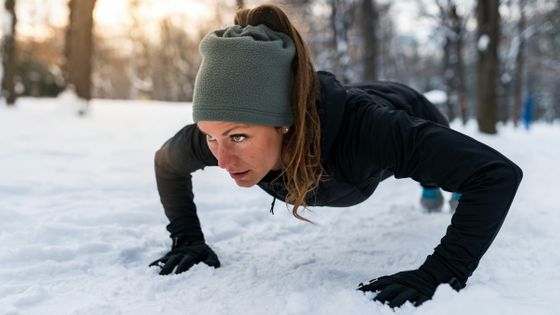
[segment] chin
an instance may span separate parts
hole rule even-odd
[[[249,188],[255,186],[256,184],[255,182],[251,181],[239,180],[241,181],[235,181],[238,186],[240,187]]]
[[[240,187],[249,188],[255,186],[255,184],[253,183],[241,183],[237,182],[236,184]]]

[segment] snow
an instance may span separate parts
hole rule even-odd
[[[423,94],[431,103],[438,104],[442,104],[446,102],[447,100],[447,95],[445,91],[435,89],[437,90],[431,90],[424,93]]]
[[[153,154],[160,145],[191,119],[191,106],[150,102],[92,100],[90,115],[78,117],[74,111],[60,110],[59,100],[20,98],[15,108],[0,107],[0,314],[352,314],[394,314],[388,307],[371,301],[372,294],[364,295],[355,290],[357,284],[375,277],[417,267],[439,242],[450,220],[449,213],[423,214],[418,205],[419,186],[411,180],[386,180],[369,200],[357,206],[346,208],[314,208],[304,213],[315,225],[296,221],[282,203],[277,203],[274,217],[268,211],[272,198],[258,188],[241,189],[219,168],[208,168],[193,175],[196,200],[207,240],[219,255],[223,266],[217,270],[200,264],[180,275],[160,276],[148,264],[166,252],[170,243],[165,228],[167,222],[158,198],[153,171]],[[500,125],[499,136],[480,135],[472,122],[465,127],[452,126],[503,152],[523,168],[525,176],[503,227],[464,290],[458,293],[445,286],[439,287],[433,299],[417,309],[406,303],[395,314],[559,314],[560,259],[559,244],[560,213],[557,201],[560,173],[556,161],[559,154],[560,125],[535,124],[530,131]]]
[[[57,109],[59,112],[72,113],[78,113],[82,115],[87,114],[89,110],[88,101],[79,97],[76,93],[75,87],[71,84],[66,87],[66,89],[59,94],[56,101],[57,105]]]
[[[490,42],[490,37],[486,34],[482,34],[484,35],[481,35],[477,43],[478,50],[482,52],[486,51]]]

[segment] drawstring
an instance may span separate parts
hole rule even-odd
[[[271,204],[270,212],[273,216],[274,214],[274,207],[276,199],[276,197],[273,197],[273,200]]]

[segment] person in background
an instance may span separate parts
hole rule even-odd
[[[528,93],[530,94],[527,96],[523,106],[523,113],[522,118],[523,124],[526,130],[529,130],[533,120],[533,97],[532,93]]]
[[[292,213],[298,219],[308,221],[297,211],[309,206],[349,207],[367,200],[383,180],[389,177],[414,179],[424,187],[421,204],[430,211],[439,211],[443,204],[440,188],[453,193],[451,206],[456,207],[449,226],[440,243],[418,268],[380,277],[357,287],[364,292],[375,292],[375,300],[397,307],[408,301],[417,306],[431,298],[439,284],[448,284],[456,290],[462,289],[500,229],[522,178],[521,169],[497,151],[449,128],[447,120],[425,97],[405,85],[391,82],[367,82],[344,86],[330,73],[323,71],[315,72],[309,51],[299,33],[282,10],[274,5],[263,5],[236,12],[235,25],[208,33],[199,44],[203,60],[195,81],[193,104],[193,123],[185,126],[158,150],[155,157],[155,168],[158,191],[169,222],[168,229],[172,242],[170,251],[149,266],[159,266],[161,275],[184,272],[199,262],[218,268],[220,264],[218,257],[205,240],[200,224],[192,190],[191,173],[209,166],[218,166],[228,172],[238,186],[249,187],[257,185],[273,197],[271,212],[276,198],[292,205]]]

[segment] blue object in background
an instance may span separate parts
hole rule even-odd
[[[529,129],[533,119],[533,107],[534,105],[532,93],[529,93],[529,94],[526,99],[523,106],[523,111],[522,120],[524,125],[527,130]]]

